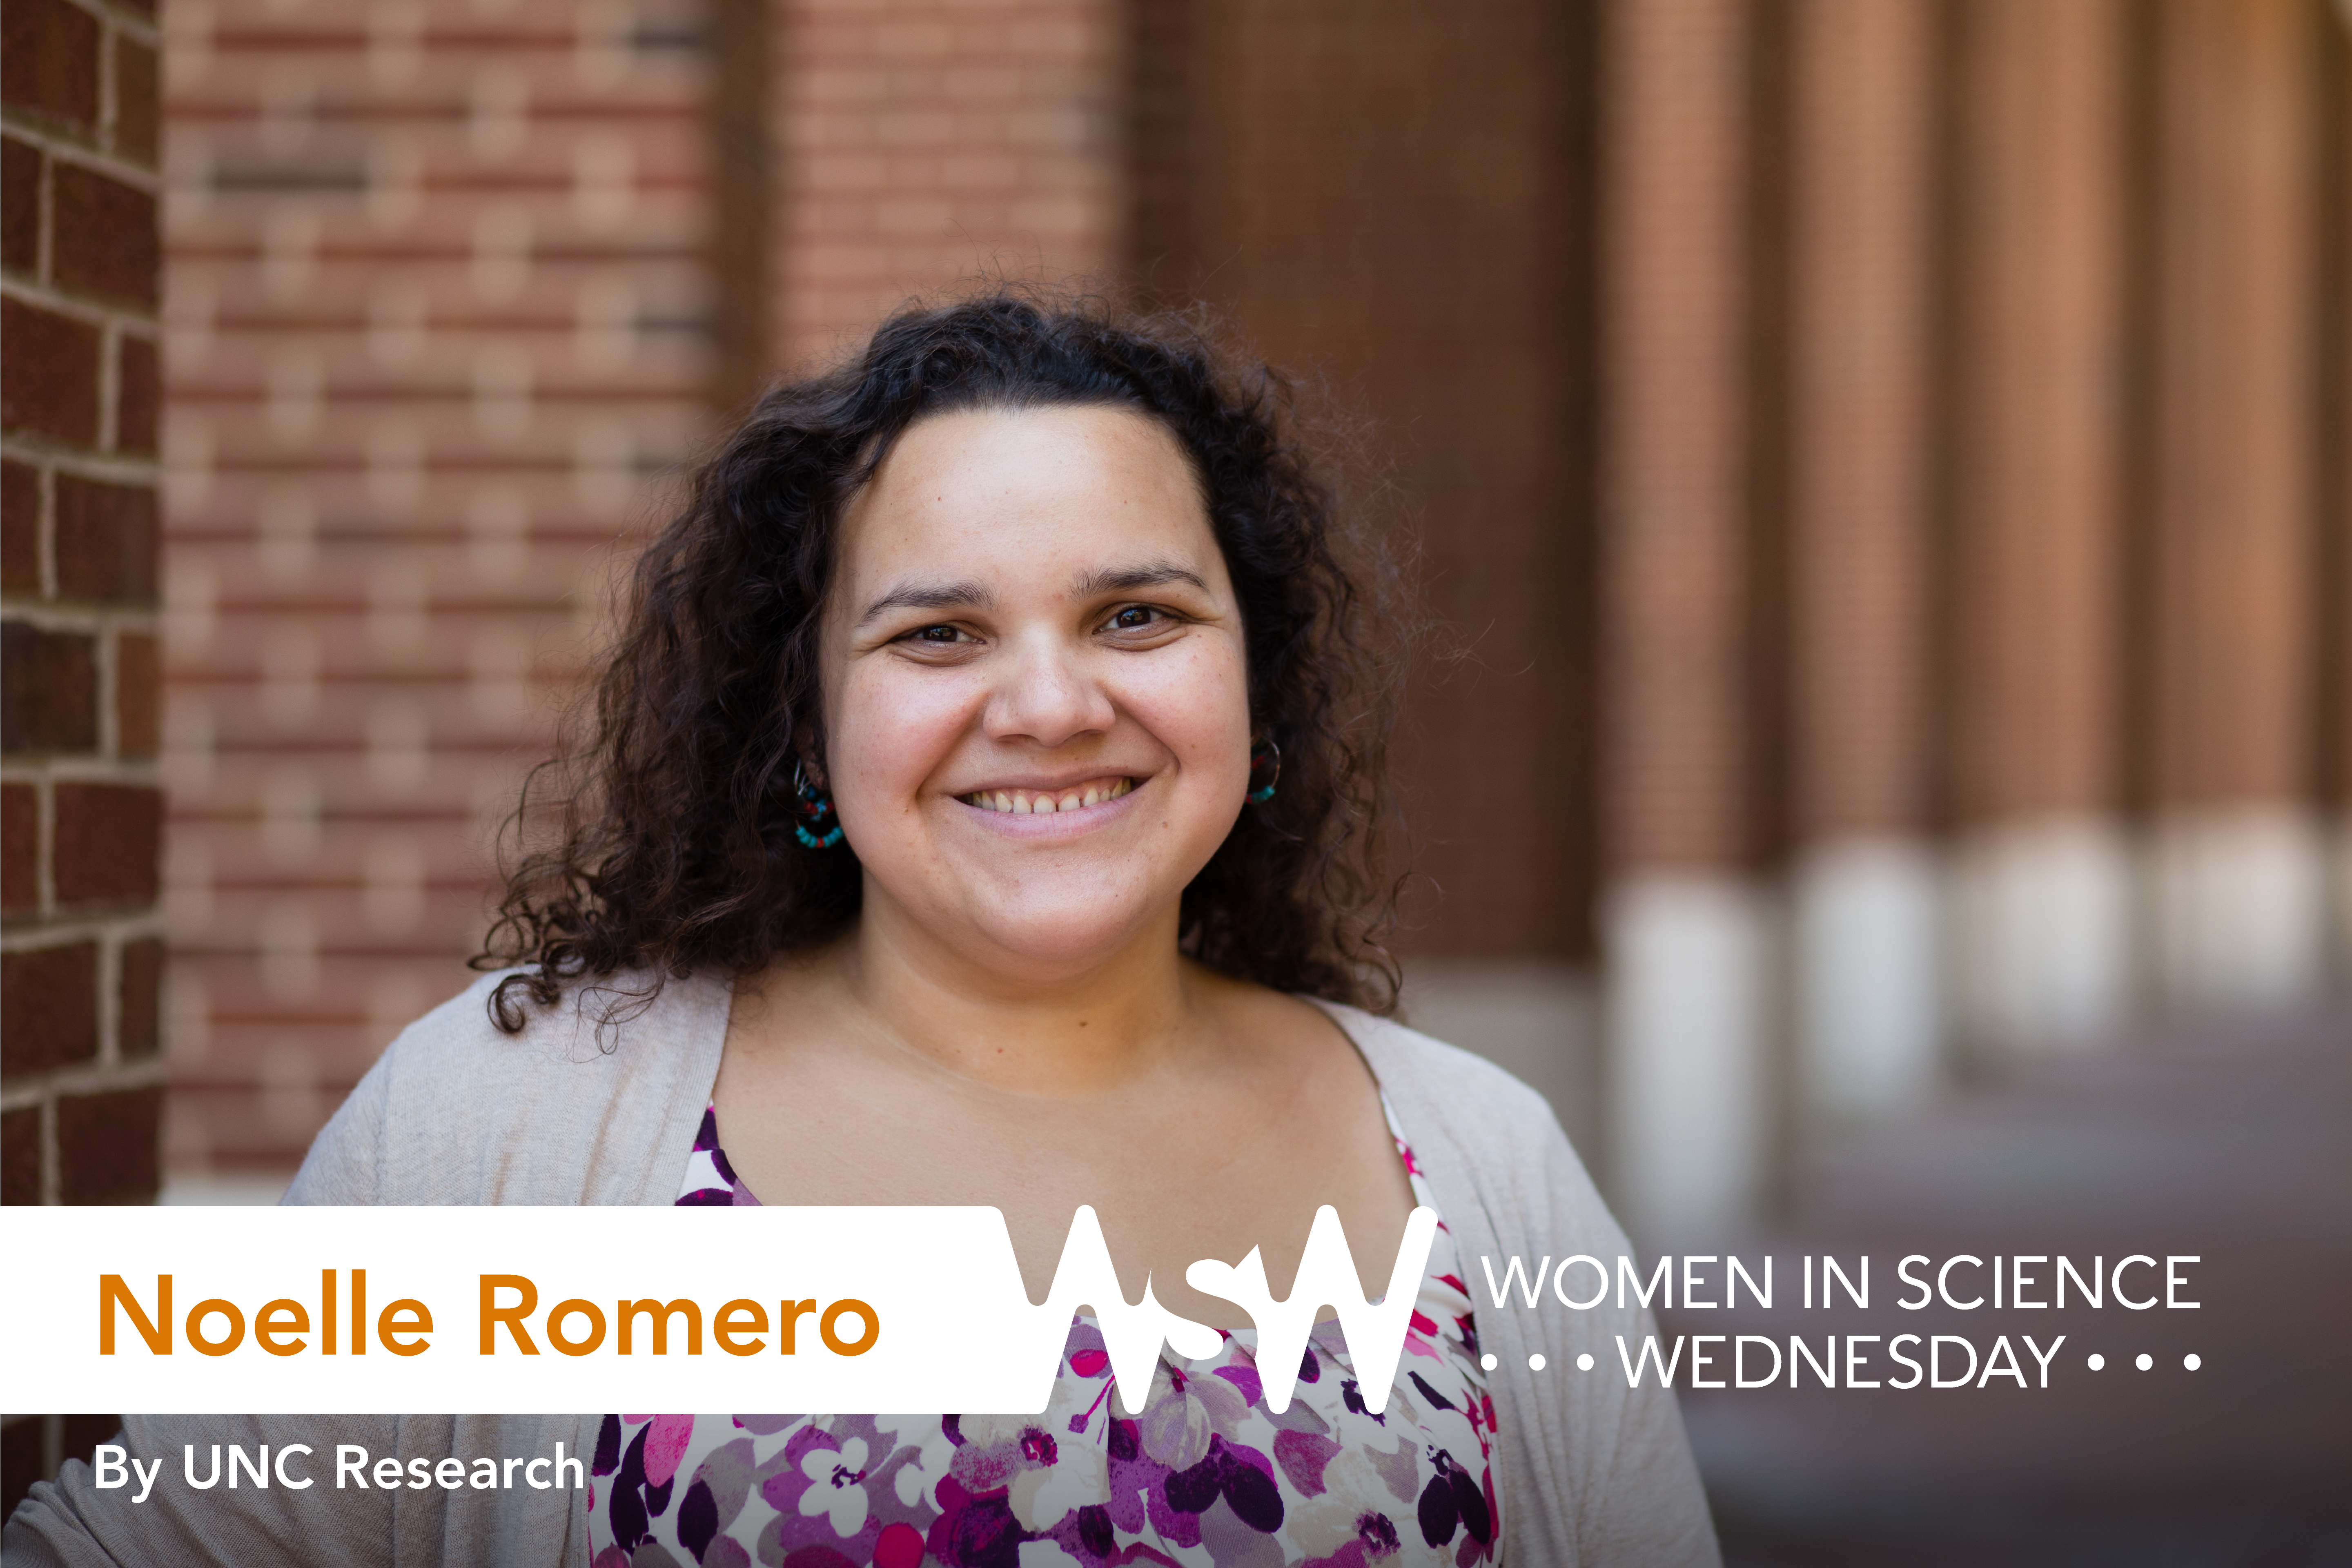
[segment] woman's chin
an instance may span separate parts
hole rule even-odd
[[[970,867],[919,903],[904,904],[889,924],[922,942],[941,942],[978,966],[1025,983],[1080,978],[1139,950],[1138,944],[1173,945],[1179,900],[1192,871],[1150,857],[1123,855],[1077,858],[1055,866],[1048,858],[1032,858],[1013,870],[998,866]],[[896,879],[868,863],[868,911],[874,913]]]
[[[1105,910],[1099,896],[1076,907],[992,907],[973,911],[971,926],[982,950],[994,955],[994,965],[1032,979],[1074,978],[1117,961],[1139,941],[1151,939],[1160,923],[1145,909]]]

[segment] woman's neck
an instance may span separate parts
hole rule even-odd
[[[898,910],[871,900],[856,930],[826,953],[829,985],[855,1027],[959,1076],[1007,1092],[1081,1098],[1128,1089],[1172,1064],[1188,1045],[1204,979],[1178,953],[1175,910],[1108,955],[1066,967],[1010,966],[978,960],[938,941]]]

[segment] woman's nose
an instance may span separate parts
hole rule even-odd
[[[1106,692],[1084,669],[1075,652],[1054,638],[1018,643],[1003,666],[1003,674],[989,702],[985,724],[992,740],[1026,740],[1045,747],[1057,746],[1083,734],[1108,730],[1115,721],[1115,710]]]

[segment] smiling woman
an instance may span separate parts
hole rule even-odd
[[[517,815],[540,838],[511,875],[478,986],[406,1030],[318,1139],[289,1202],[994,1205],[1034,1298],[1043,1299],[1076,1208],[1093,1207],[1124,1291],[1219,1331],[1205,1361],[1165,1352],[1135,1418],[1110,1399],[1102,1330],[1078,1314],[1045,1415],[618,1415],[450,1424],[451,1452],[565,1440],[595,1455],[584,1515],[527,1496],[443,1500],[431,1535],[494,1561],[901,1565],[1709,1563],[1716,1549],[1671,1393],[1543,1372],[1604,1362],[1611,1339],[1649,1331],[1644,1312],[1473,1300],[1474,1258],[1629,1252],[1543,1100],[1495,1068],[1391,1022],[1397,974],[1381,943],[1397,872],[1385,757],[1408,619],[1377,552],[1343,550],[1332,502],[1304,457],[1277,375],[1234,370],[1176,328],[1001,296],[898,316],[839,369],[773,389],[698,477],[688,502],[646,553],[582,743]],[[1255,1363],[1265,1325],[1187,1279],[1193,1262],[1259,1260],[1284,1300],[1322,1207],[1335,1210],[1369,1298],[1381,1295],[1416,1207],[1439,1218],[1389,1400],[1369,1409],[1345,1335],[1319,1322],[1279,1411]],[[104,1511],[70,1475],[35,1522],[70,1533]],[[184,1442],[173,1423],[129,1420],[134,1452]]]
[[[1137,755],[1182,803],[1181,832],[1210,840],[1153,853],[1201,856],[1179,880],[1183,950],[1214,969],[1277,988],[1386,1008],[1395,976],[1379,941],[1391,914],[1395,813],[1385,767],[1406,623],[1394,568],[1376,547],[1339,539],[1329,497],[1288,426],[1289,385],[1269,370],[1231,371],[1191,334],[1001,297],[896,317],[858,354],[824,376],[777,386],[697,477],[690,500],[642,558],[632,612],[598,688],[591,729],[568,765],[542,775],[562,829],[513,875],[488,961],[531,965],[499,986],[501,1025],[520,1026],[523,995],[550,1005],[576,976],[636,976],[613,1001],[644,1000],[673,972],[748,973],[845,931],[877,889],[873,858],[889,852],[869,773],[897,808],[945,800],[942,785],[1013,793],[1087,782],[1068,771],[1098,755]],[[845,853],[811,858],[794,837],[795,774],[830,793],[847,839]],[[1234,822],[1252,736],[1283,757],[1278,796]],[[1161,740],[1114,687],[1219,728]],[[918,757],[909,725],[953,753]],[[917,765],[951,770],[914,784],[898,775]],[[1177,758],[1169,741],[1211,750]]]

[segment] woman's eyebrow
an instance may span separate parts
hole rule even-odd
[[[1162,562],[1128,567],[1101,570],[1080,577],[1074,589],[1077,597],[1090,597],[1107,593],[1131,591],[1162,585],[1173,582],[1183,582],[1206,594],[1208,585],[1197,573],[1172,563]]]
[[[860,628],[890,611],[898,609],[987,608],[994,603],[992,594],[982,584],[970,581],[940,583],[907,583],[897,585],[869,604],[856,623]]]

